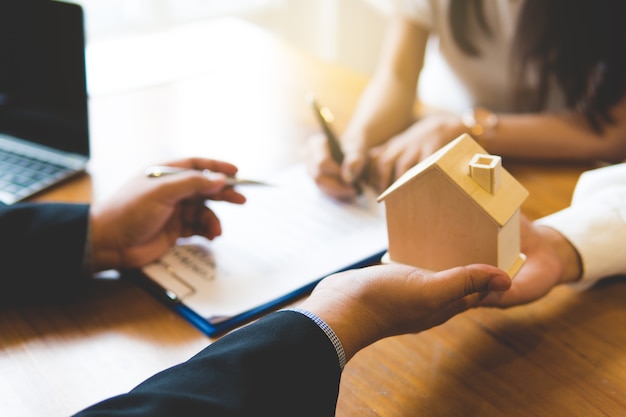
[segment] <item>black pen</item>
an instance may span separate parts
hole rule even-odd
[[[145,173],[146,177],[155,178],[193,170],[195,169],[167,166],[153,166],[146,169]],[[241,185],[270,185],[264,182],[255,180],[232,177],[226,177],[226,185],[230,186]],[[203,174],[209,178],[217,173],[206,169],[204,170],[200,170]]]
[[[338,139],[330,125],[333,120],[332,112],[326,107],[320,107],[319,103],[316,100],[314,95],[311,93],[307,95],[307,100],[311,106],[316,117],[323,130],[328,142],[332,158],[336,162],[340,165],[343,163],[344,158],[344,154]],[[357,192],[357,194],[361,194],[362,190],[359,184],[355,180],[352,184]]]
[[[320,107],[315,98],[312,94],[307,95],[307,99],[312,108],[314,113],[320,124],[328,141],[332,157],[334,161],[341,165],[345,157],[338,139],[330,127],[330,123],[332,123],[333,116],[329,109],[325,107],[324,108]]]

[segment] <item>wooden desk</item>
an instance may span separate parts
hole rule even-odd
[[[176,52],[179,66],[171,72],[150,78],[150,83],[121,91],[100,91],[91,98],[93,158],[89,174],[39,197],[44,200],[88,201],[104,197],[142,166],[187,155],[202,155],[234,161],[246,175],[262,174],[302,159],[305,140],[317,127],[303,98],[309,89],[334,110],[339,130],[344,126],[367,79],[362,75],[320,61],[298,51],[261,30],[237,20],[219,20],[211,23],[194,25],[168,34],[176,40],[187,42],[187,55],[158,39],[160,58],[140,55],[155,45],[152,37],[102,48],[124,55],[123,45],[138,47],[120,66],[131,69],[150,59],[157,61]],[[459,316],[444,325],[421,334],[386,339],[359,353],[345,368],[338,405],[338,416],[566,416],[623,415],[626,411],[626,318],[623,305],[626,289],[623,281],[609,280],[585,293],[568,287],[559,288],[538,303],[506,310],[478,309]],[[157,371],[184,360],[211,342],[193,327],[138,288],[117,280],[102,280],[80,302],[70,305],[0,310],[0,391],[3,397],[2,416],[65,416],[104,398],[128,390]],[[507,168],[532,192],[523,209],[533,219],[566,206],[577,178],[584,167],[507,164]]]

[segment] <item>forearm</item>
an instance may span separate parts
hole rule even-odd
[[[585,160],[598,160],[610,162],[619,162],[626,159],[626,123],[617,117],[614,125],[606,125],[601,134],[594,131],[588,126],[581,116],[570,113],[539,113],[535,114],[498,114],[498,124],[491,134],[480,138],[481,143],[489,153],[496,154],[504,157],[538,159]]]
[[[346,146],[370,148],[381,143],[410,126],[415,117],[416,97],[417,86],[420,73],[422,69],[429,32],[414,23],[399,17],[391,21],[381,52],[378,67],[371,81],[360,100],[353,117],[343,137],[346,142]]]
[[[368,85],[351,120],[342,137],[343,146],[347,149],[356,149],[363,151],[380,144],[409,127],[415,119],[414,108],[416,98],[415,89],[406,86],[400,81],[388,75],[381,75]]]

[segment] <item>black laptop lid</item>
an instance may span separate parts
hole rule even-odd
[[[58,149],[89,156],[89,144],[83,13],[79,5],[49,0],[0,0],[0,132]]]

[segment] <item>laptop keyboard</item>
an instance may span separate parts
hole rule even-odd
[[[9,204],[22,199],[74,173],[75,170],[47,161],[28,156],[20,155],[0,147],[0,201]]]

